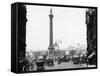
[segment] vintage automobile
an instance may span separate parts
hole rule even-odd
[[[45,63],[45,65],[50,66],[54,66],[54,62],[53,58],[46,58]]]
[[[73,64],[79,64],[80,62],[80,57],[76,56],[74,56],[73,59]]]
[[[41,71],[45,70],[44,63],[45,65],[45,62],[43,58],[44,57],[39,57],[36,62],[37,70],[37,71]]]
[[[75,64],[79,64],[80,63],[80,59],[78,58],[74,58],[73,63]]]
[[[54,64],[53,59],[48,59],[47,62],[48,66],[53,66]]]
[[[87,56],[84,56],[80,57],[80,64],[84,64],[87,63]]]
[[[71,59],[69,55],[66,55],[64,58],[65,63],[66,62],[69,62]]]
[[[70,56],[68,55],[64,55],[66,56],[59,57],[58,60],[58,64],[59,64],[63,62],[69,62],[70,60]]]

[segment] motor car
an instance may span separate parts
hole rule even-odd
[[[53,59],[48,58],[48,59],[45,60],[45,64],[48,66],[54,66],[54,62]]]
[[[63,57],[58,57],[58,64],[62,63],[63,62],[69,62],[70,60],[70,56],[61,56]]]
[[[44,63],[45,65],[45,62],[42,56],[40,58],[39,56],[36,62],[37,70],[37,71],[41,71],[45,70]]]
[[[84,64],[87,63],[87,57],[83,56],[84,57],[80,57],[80,64]]]
[[[75,57],[74,59],[73,57],[73,64],[79,64],[80,62],[80,58],[79,57]]]
[[[65,61],[65,62],[69,62],[71,59],[69,55],[67,55],[64,57]]]

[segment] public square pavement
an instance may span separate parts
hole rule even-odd
[[[64,69],[77,68],[83,68],[85,67],[79,64],[74,64],[71,62],[62,62],[59,66],[56,61],[55,63],[54,61],[54,66],[48,66],[50,67],[46,66],[45,65],[45,70],[49,70],[60,69]]]

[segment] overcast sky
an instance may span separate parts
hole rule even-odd
[[[60,49],[66,48],[70,46],[70,45],[77,46],[77,44],[86,45],[87,45],[86,40],[86,32],[87,28],[86,30],[85,17],[86,17],[85,14],[86,9],[84,8],[79,8],[59,7],[43,6],[37,6],[27,5],[27,19],[28,19],[26,27],[26,37],[27,51],[31,49],[35,51],[41,49],[48,49],[49,43],[49,24],[50,26],[49,20],[50,8],[51,8],[54,10],[52,11],[54,16],[53,19],[53,40],[54,38],[53,42],[55,42],[56,40],[60,40],[63,42],[60,45]]]

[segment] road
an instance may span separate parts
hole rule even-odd
[[[79,64],[74,64],[71,62],[62,62],[59,66],[56,61],[54,64],[54,66],[49,66],[51,67],[45,66],[45,70],[50,70],[59,69],[63,69],[76,68],[85,68]]]

